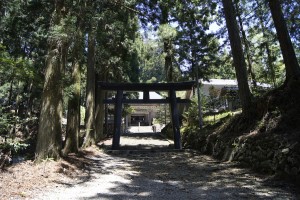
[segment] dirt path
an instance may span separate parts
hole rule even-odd
[[[262,176],[255,175],[250,170],[238,168],[234,163],[225,163],[219,162],[207,156],[200,155],[196,152],[190,151],[173,151],[169,150],[169,141],[159,139],[148,134],[147,137],[137,136],[139,137],[122,137],[121,142],[123,151],[103,151],[97,155],[88,157],[94,163],[88,170],[89,177],[74,184],[60,182],[56,187],[45,190],[40,196],[36,196],[36,199],[103,199],[105,200],[142,199],[209,199],[297,199],[295,189],[284,183],[271,181]],[[110,145],[112,141],[105,141],[103,145]],[[150,147],[145,144],[151,144]],[[152,150],[148,150],[151,146]]]

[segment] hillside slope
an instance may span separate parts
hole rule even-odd
[[[183,142],[185,147],[194,148],[199,150],[204,153],[212,155],[225,161],[237,161],[246,166],[250,166],[259,171],[279,175],[283,175],[300,183],[300,81],[293,81],[288,86],[279,88],[270,92],[253,104],[253,115],[250,117],[246,117],[242,114],[236,115],[223,121],[213,126],[207,126],[198,133],[189,133],[183,135]]]

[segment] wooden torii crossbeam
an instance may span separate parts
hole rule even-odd
[[[177,103],[188,103],[191,101],[188,99],[180,99],[176,97],[176,91],[185,91],[192,90],[195,83],[196,82],[163,83],[116,83],[98,82],[98,86],[101,90],[112,91],[116,91],[117,93],[115,99],[105,99],[103,103],[108,104],[115,104],[114,125],[114,129],[112,145],[112,149],[118,149],[120,144],[121,129],[122,115],[122,104],[124,103],[128,104],[132,103],[137,104],[141,103],[142,104],[148,103],[149,104],[163,104],[168,103],[170,104],[172,119],[174,138],[174,149],[182,149],[181,140],[179,118],[179,114],[177,106]],[[124,91],[143,91],[143,99],[126,99],[122,96]],[[149,91],[167,91],[169,95],[169,98],[163,99],[149,99]]]

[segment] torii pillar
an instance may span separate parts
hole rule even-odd
[[[99,82],[98,86],[103,90],[117,91],[116,98],[112,100],[105,99],[104,103],[115,103],[114,125],[114,129],[112,145],[112,150],[119,149],[120,143],[121,130],[122,116],[122,107],[123,103],[130,104],[130,103],[137,104],[141,103],[142,104],[148,103],[151,104],[164,104],[169,103],[171,110],[171,115],[173,128],[174,140],[174,149],[182,149],[181,140],[179,118],[179,113],[177,105],[179,103],[190,103],[190,99],[177,99],[176,95],[176,91],[183,91],[190,90],[194,87],[194,82],[170,83],[154,83],[150,84],[142,83],[111,83]],[[144,91],[144,96],[142,100],[136,99],[123,99],[123,91]],[[169,99],[149,99],[149,91],[168,91],[169,95]]]

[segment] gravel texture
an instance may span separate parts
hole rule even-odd
[[[109,150],[111,140],[104,141],[102,145],[102,149],[100,153],[96,155],[89,155],[88,159],[94,163],[86,169],[88,176],[75,183],[61,182],[54,187],[46,189],[38,196],[34,199],[101,199],[105,200],[144,199],[198,199],[287,199],[300,199],[296,192],[296,188],[289,184],[273,180],[269,177],[255,174],[248,169],[240,168],[234,163],[226,163],[215,160],[208,156],[202,155],[195,151],[188,150],[178,151],[172,150],[171,141],[160,138],[158,134],[131,134],[133,133],[121,137],[121,150],[115,151]]]

